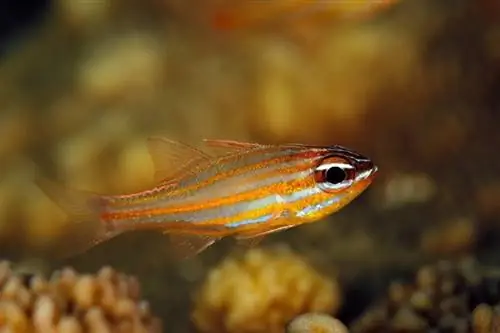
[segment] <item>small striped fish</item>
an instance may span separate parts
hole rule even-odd
[[[265,235],[302,224],[316,221],[337,211],[350,202],[367,188],[377,171],[377,167],[367,158],[340,146],[314,146],[298,144],[269,145],[223,140],[205,140],[206,146],[214,148],[215,152],[211,155],[188,145],[160,137],[153,137],[148,140],[148,147],[155,166],[157,186],[137,193],[121,195],[99,195],[66,189],[41,178],[37,179],[40,188],[66,211],[75,225],[83,227],[78,238],[86,237],[78,249],[74,249],[75,254],[126,231],[147,229],[160,230],[169,235],[177,256],[183,258],[196,255],[223,237],[231,236],[249,247],[257,244]]]

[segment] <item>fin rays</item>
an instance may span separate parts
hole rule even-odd
[[[148,140],[148,149],[154,165],[155,171],[155,181],[171,180],[176,174],[184,171],[189,173],[189,168],[186,167],[194,162],[209,161],[210,156],[200,150],[188,145],[162,137],[150,137]]]
[[[175,258],[179,260],[188,259],[198,254],[206,249],[220,239],[219,237],[191,234],[168,234],[168,231],[163,232],[168,235],[170,239],[170,246],[172,254]]]
[[[37,174],[35,181],[39,188],[56,204],[68,215],[67,220],[67,224],[60,238],[60,254],[59,256],[63,258],[79,254],[101,242],[110,239],[119,233],[117,232],[107,232],[100,218],[100,214],[105,204],[104,200],[98,195],[93,193],[65,188],[38,175]]]

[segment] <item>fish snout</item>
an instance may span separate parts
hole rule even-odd
[[[368,160],[364,160],[362,161],[358,161],[356,164],[357,175],[356,178],[357,181],[368,180],[372,180],[375,175],[378,171],[378,168],[372,161]]]

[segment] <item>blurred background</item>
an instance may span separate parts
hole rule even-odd
[[[298,16],[277,9],[265,20],[251,21],[252,7],[245,9],[243,0],[40,0],[20,1],[6,0],[0,7],[0,256],[32,269],[48,270],[68,264],[89,272],[107,264],[140,277],[153,308],[170,327],[169,332],[185,332],[190,329],[191,292],[211,267],[236,249],[231,241],[220,242],[192,260],[176,263],[169,258],[165,237],[152,231],[124,234],[75,257],[59,260],[66,215],[32,183],[36,171],[69,187],[101,193],[125,193],[153,185],[153,170],[145,139],[157,134],[201,147],[201,138],[217,138],[270,143],[299,142],[313,144],[342,144],[374,159],[381,173],[372,186],[350,205],[326,220],[269,236],[262,246],[283,242],[324,269],[325,274],[339,274],[347,300],[341,315],[348,321],[359,314],[377,295],[384,294],[388,281],[412,274],[421,264],[471,255],[486,264],[498,264],[500,216],[500,4],[494,0],[399,0],[361,14],[325,1],[318,13]],[[232,20],[246,22],[238,29],[210,19],[222,8],[243,8],[230,13]]]

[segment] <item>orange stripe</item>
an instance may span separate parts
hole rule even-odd
[[[269,165],[279,164],[284,162],[291,161],[298,159],[300,160],[310,158],[317,156],[317,153],[305,152],[297,153],[297,154],[280,157],[276,158],[276,157],[256,163],[235,169],[233,169],[223,172],[218,173],[204,181],[183,188],[177,189],[168,193],[168,196],[173,196],[180,195],[189,191],[196,190],[205,186],[208,186],[216,181],[242,175],[242,174],[266,167]],[[222,163],[227,160],[234,158],[234,156],[229,156],[220,160],[219,163]],[[256,152],[252,154],[258,154]]]
[[[283,191],[284,184],[278,182],[270,185],[233,195],[228,196],[224,198],[200,203],[196,203],[171,207],[138,210],[126,212],[111,213],[104,213],[102,216],[103,219],[117,219],[156,215],[163,215],[188,212],[206,209],[214,208],[218,206],[231,205],[243,201],[254,199],[258,199],[268,195],[271,193],[279,193],[288,194],[311,186],[311,181],[308,179],[301,179],[294,182],[293,186],[287,186],[286,191]],[[293,168],[293,172],[298,172],[297,168]]]
[[[236,228],[226,229],[218,231],[213,229],[206,230],[206,226],[224,226],[230,223],[233,223],[250,219],[254,219],[264,215],[273,214],[274,212],[278,213],[285,208],[280,204],[274,204],[261,208],[247,211],[228,217],[214,218],[202,223],[192,224],[173,223],[169,224],[169,231],[171,226],[172,230],[183,230],[197,233],[198,234],[206,234],[224,236],[250,230],[254,230],[258,233],[267,230],[271,227],[275,226],[284,225],[288,223],[292,224],[301,224],[300,222],[306,222],[306,220],[301,220],[299,223],[292,218],[285,221],[279,219],[273,220],[260,224],[249,224],[240,226]],[[317,204],[324,201],[329,195],[325,193],[322,192],[312,195],[294,203],[293,208],[294,211],[300,211],[308,206]],[[159,226],[155,223],[150,227],[155,229]]]
[[[251,219],[255,219],[261,216],[280,212],[287,208],[287,204],[282,204],[279,203],[275,204],[271,204],[265,207],[246,211],[228,217],[224,217],[209,219],[202,223],[197,223],[196,226],[207,226],[226,225],[230,223],[237,223],[237,222]],[[327,195],[321,192],[320,193],[314,194],[294,202],[291,206],[293,211],[299,211],[307,207],[321,202],[325,200]],[[249,224],[240,226],[234,229],[238,231],[249,229],[265,230],[272,226],[272,221],[260,224]],[[288,221],[292,222],[292,218]],[[283,224],[282,222],[278,224]]]
[[[218,173],[202,182],[178,189],[162,191],[161,189],[153,195],[145,194],[150,191],[144,191],[145,196],[140,196],[141,192],[137,193],[131,195],[122,196],[130,200],[116,201],[114,206],[125,206],[137,201],[147,201],[165,199],[171,197],[180,196],[185,193],[209,186],[215,182],[220,180],[224,180],[233,177],[239,176],[245,173],[266,167],[268,165],[278,164],[296,159],[301,160],[311,158],[319,154],[316,152],[307,151],[291,155],[275,158],[271,158],[258,163],[252,164],[236,169],[232,169],[225,172]],[[291,170],[295,168],[295,172],[302,171],[311,166],[307,164],[307,168],[305,164],[302,170],[300,166],[296,166],[282,169],[276,169],[276,172],[283,173],[283,170]],[[219,163],[226,160],[234,158],[234,155],[223,158]],[[269,173],[264,173],[262,177],[269,177]]]

